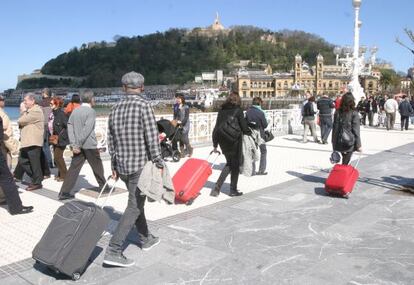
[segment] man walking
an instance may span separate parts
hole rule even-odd
[[[403,131],[403,129],[408,130],[409,120],[410,115],[414,114],[413,113],[413,109],[406,95],[402,95],[402,100],[399,106],[399,110],[401,118],[401,131]]]
[[[394,129],[395,120],[396,116],[397,108],[398,110],[398,105],[397,101],[393,98],[388,98],[390,99],[387,99],[384,105],[384,109],[386,113],[386,126],[387,130]]]
[[[327,141],[333,125],[332,115],[332,111],[335,107],[335,102],[326,95],[323,95],[317,102],[317,109],[319,110],[319,114],[321,133],[322,144],[327,144],[328,142]]]
[[[99,151],[97,148],[97,141],[95,131],[96,112],[93,108],[94,102],[94,95],[92,91],[84,91],[81,96],[82,104],[81,106],[73,111],[68,121],[68,133],[70,144],[72,148],[73,154],[72,160],[59,194],[59,200],[62,200],[74,198],[74,193],[71,191],[75,184],[85,160],[87,160],[91,167],[100,189],[104,186],[106,181],[104,175],[104,171],[102,162]]]
[[[41,155],[43,143],[44,129],[44,118],[42,109],[35,103],[35,95],[32,93],[27,93],[21,106],[21,113],[18,122],[19,128],[21,129],[20,144],[20,152],[18,164],[22,171],[27,173],[33,182],[25,189],[29,191],[37,190],[42,188],[43,174],[41,164]],[[21,180],[23,177],[15,177]]]
[[[114,179],[121,178],[127,186],[129,194],[127,207],[109,243],[104,259],[103,263],[108,265],[124,267],[128,267],[134,265],[134,261],[125,257],[122,252],[123,246],[127,236],[134,224],[138,232],[142,249],[147,250],[159,243],[159,238],[149,233],[144,209],[146,197],[137,186],[142,170],[148,160],[152,160],[159,168],[163,167],[158,140],[157,128],[154,114],[149,102],[142,97],[142,93],[144,89],[144,78],[141,74],[134,72],[129,72],[122,77],[123,88],[126,94],[122,101],[113,107],[108,120],[108,147],[111,158],[112,175]]]

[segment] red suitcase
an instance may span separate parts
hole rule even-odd
[[[212,165],[207,160],[191,158],[185,162],[172,178],[173,183],[175,191],[175,196],[176,200],[191,205],[195,199],[200,193],[201,190],[207,181],[209,176],[212,174],[212,166],[214,165],[215,159]],[[217,157],[221,154],[217,151]],[[209,157],[210,157],[213,152],[211,152]]]
[[[336,164],[333,168],[328,177],[325,183],[325,190],[328,194],[348,198],[349,194],[351,193],[356,182],[359,177],[359,172],[356,168],[359,162],[361,156],[360,156],[355,167],[350,165],[346,165]]]

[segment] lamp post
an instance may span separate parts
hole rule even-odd
[[[352,79],[350,84],[350,88],[352,92],[357,104],[359,102],[360,98],[364,96],[364,92],[359,82],[360,65],[359,46],[359,31],[362,24],[359,20],[359,12],[362,0],[353,0],[352,2],[355,12],[354,35],[354,39],[353,60],[353,64]]]

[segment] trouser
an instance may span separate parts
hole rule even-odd
[[[43,176],[50,176],[51,174],[51,173],[47,159],[46,155],[43,149],[42,148],[41,155],[41,164]]]
[[[66,147],[64,146],[55,146],[53,147],[54,151],[54,162],[58,169],[58,177],[64,179],[65,179],[67,171],[67,169],[65,161],[63,157],[64,152]]]
[[[8,207],[8,209],[11,214],[18,213],[22,208],[22,202],[19,196],[18,189],[15,183],[12,175],[9,168],[8,169],[7,163],[3,155],[0,152],[0,187],[2,188]]]
[[[136,226],[138,233],[144,236],[148,236],[148,227],[145,215],[144,207],[146,198],[139,189],[137,185],[138,185],[139,178],[142,170],[137,171],[139,172],[127,175],[120,174],[121,180],[125,182],[129,193],[128,198],[128,203],[126,208],[117,226],[109,243],[108,250],[118,253],[122,251],[122,248],[127,236],[134,225]]]
[[[99,188],[102,188],[106,182],[104,175],[104,171],[102,161],[98,149],[81,149],[81,152],[78,154],[74,154],[72,158],[71,164],[66,174],[66,176],[61,188],[60,194],[69,194],[73,195],[72,189],[76,183],[78,177],[85,160],[87,160],[91,167],[93,171],[95,177],[99,185]]]
[[[25,147],[20,150],[19,161],[20,166],[22,169],[17,170],[21,173],[21,171],[25,172],[32,180],[32,184],[41,185],[43,180],[43,174],[41,164],[41,156],[42,150],[40,146],[31,146],[29,147]],[[20,179],[23,176],[15,176]]]
[[[401,114],[401,129],[402,131],[405,127],[405,130],[408,130],[409,120],[409,116],[402,116]]]
[[[411,124],[414,124],[414,116],[410,116],[410,120]]]
[[[368,116],[369,126],[373,126],[373,122],[374,114],[371,110],[369,113],[368,111]]]
[[[321,134],[321,138],[323,142],[327,142],[328,138],[333,126],[332,116],[330,114],[328,115],[320,115],[320,122]]]
[[[314,120],[309,120],[305,119],[304,122],[304,128],[303,141],[306,142],[307,142],[307,135],[309,128],[311,132],[311,134],[313,137],[315,142],[317,142],[318,141],[316,131],[316,125]]]
[[[53,168],[53,164],[52,155],[50,149],[50,147],[48,139],[48,131],[45,131],[44,138],[43,147],[42,147],[44,155],[45,155],[46,163],[48,167]]]
[[[387,130],[394,129],[395,120],[396,114],[395,112],[391,113],[386,112],[386,126]]]
[[[259,146],[260,152],[260,161],[259,168],[258,172],[265,172],[267,163],[267,149],[266,144],[262,144]],[[253,162],[253,170],[254,172],[256,168],[256,164],[254,160]]]
[[[342,153],[342,164],[344,165],[348,165],[351,159],[353,152],[345,152],[347,153],[342,152],[341,155]]]
[[[362,112],[361,115],[362,115],[361,119],[361,123],[362,125],[366,125],[366,120],[367,114],[364,112]]]
[[[233,155],[226,155],[225,153],[225,157],[227,162],[220,175],[216,183],[215,188],[216,190],[220,191],[220,190],[228,175],[231,174],[231,178],[230,191],[236,191],[237,189],[238,180],[239,176],[240,161],[239,157],[240,155],[241,154],[237,153]]]

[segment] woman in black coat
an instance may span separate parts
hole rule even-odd
[[[216,183],[215,187],[211,192],[210,196],[218,196],[221,188],[227,176],[231,173],[230,196],[239,196],[243,194],[242,192],[238,191],[237,187],[241,157],[242,134],[250,135],[251,131],[248,127],[246,120],[245,120],[243,112],[240,107],[241,103],[241,100],[237,92],[232,92],[227,98],[221,109],[218,113],[215,127],[213,131],[213,141],[214,151],[217,151],[217,146],[219,145],[226,159],[226,165],[222,171],[220,176]],[[238,138],[234,141],[230,141],[219,135],[218,128],[232,116],[236,118],[240,128],[241,132]]]
[[[349,164],[352,154],[355,151],[361,152],[360,122],[360,118],[358,112],[355,107],[355,100],[351,92],[349,92],[343,95],[340,107],[335,113],[334,118],[332,137],[332,142],[334,151],[341,152],[342,156],[342,164],[346,165]],[[354,143],[351,145],[347,145],[341,142],[341,129],[351,135],[354,139]]]
[[[58,175],[55,179],[60,182],[64,180],[67,172],[67,168],[63,156],[64,151],[69,143],[67,128],[68,117],[67,117],[62,108],[63,104],[63,100],[57,97],[52,99],[51,104],[53,116],[53,121],[52,134],[58,136],[58,140],[57,144],[53,145],[54,153],[54,161],[58,168]]]

